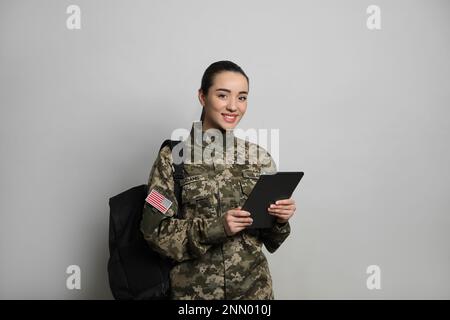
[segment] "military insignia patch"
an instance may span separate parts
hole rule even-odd
[[[172,204],[172,202],[160,193],[158,192],[154,189],[153,188],[147,197],[145,201],[157,209],[162,213],[165,214]]]

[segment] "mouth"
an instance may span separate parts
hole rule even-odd
[[[234,123],[238,117],[238,115],[236,114],[231,114],[223,113],[221,114],[225,122],[230,123]]]

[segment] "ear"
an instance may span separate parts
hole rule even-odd
[[[200,104],[204,107],[206,103],[206,98],[204,94],[200,88],[198,91],[198,97]]]

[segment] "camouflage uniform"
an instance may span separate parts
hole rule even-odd
[[[149,193],[153,188],[173,202],[165,214],[146,202],[144,207],[141,227],[144,237],[152,249],[177,261],[170,274],[172,299],[274,299],[271,276],[266,258],[262,250],[262,243],[270,253],[274,252],[288,236],[290,232],[289,223],[281,224],[277,223],[272,229],[245,229],[232,236],[227,236],[224,227],[224,214],[230,209],[242,206],[261,173],[276,173],[276,166],[270,154],[261,147],[248,141],[235,137],[232,131],[228,130],[222,135],[231,134],[234,143],[241,143],[245,148],[234,148],[234,154],[226,147],[222,149],[221,157],[226,153],[235,155],[235,163],[231,164],[222,162],[216,158],[210,163],[196,163],[187,158],[184,163],[185,178],[181,180],[182,192],[182,204],[183,220],[172,217],[178,211],[178,205],[174,191],[172,156],[169,147],[162,148],[151,170],[149,180]],[[187,146],[193,150],[193,145],[201,146],[191,153],[209,151],[207,143],[193,135],[193,125],[189,138],[185,140]],[[236,157],[252,154],[252,152],[263,152],[256,163],[238,163]],[[210,153],[215,156],[219,155],[217,150]]]

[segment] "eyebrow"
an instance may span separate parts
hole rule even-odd
[[[229,93],[230,93],[232,92],[228,89],[223,88],[219,88],[215,90],[218,91],[225,91]],[[248,92],[246,91],[240,91],[239,94],[248,94]]]

